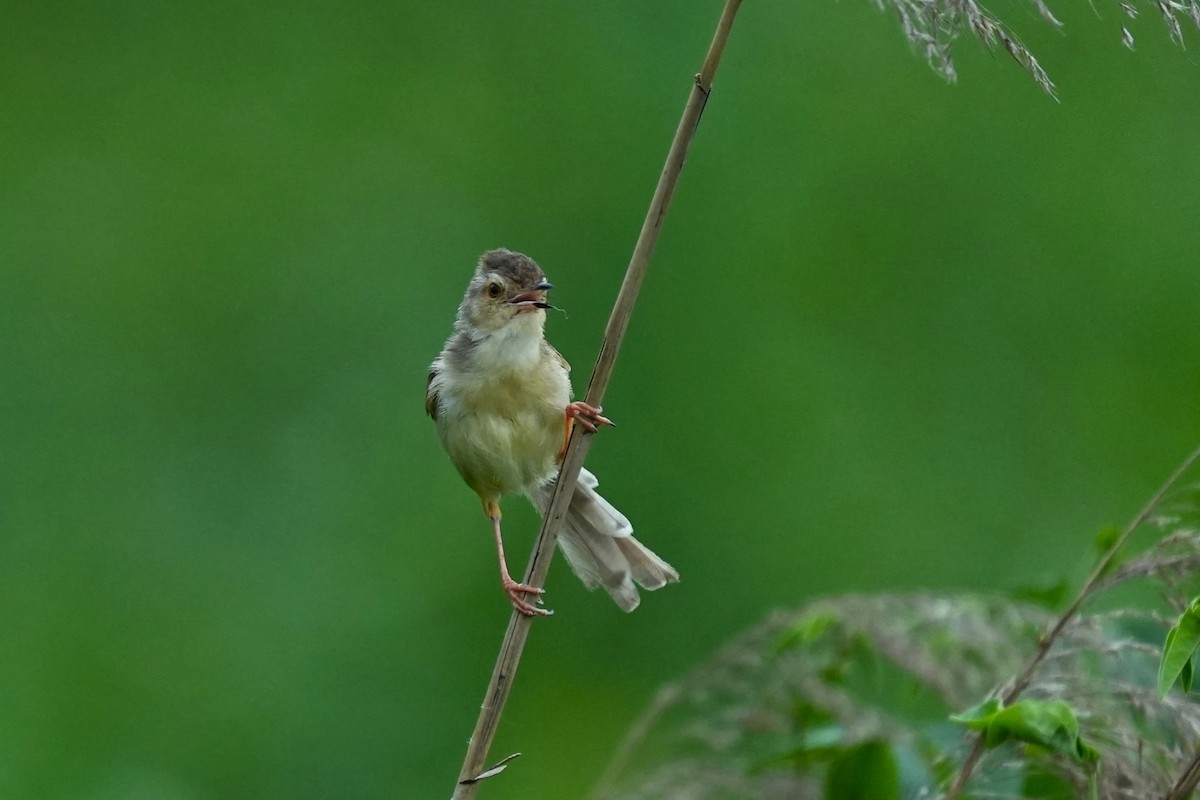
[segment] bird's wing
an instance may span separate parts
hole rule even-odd
[[[438,412],[439,398],[437,392],[432,388],[435,377],[439,374],[437,362],[431,367],[427,381],[427,385],[425,401],[425,409],[427,414],[436,421]]]
[[[570,365],[560,353],[547,341],[543,339],[542,344],[543,348],[555,359],[565,372],[569,373],[571,369]]]

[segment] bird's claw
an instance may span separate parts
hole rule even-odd
[[[615,423],[602,415],[603,407],[594,407],[579,401],[567,404],[566,411],[568,418],[575,420],[589,432],[595,433],[600,426],[608,426],[615,427]]]
[[[510,580],[503,580],[504,590],[516,610],[526,616],[548,616],[553,614],[552,610],[537,607],[545,604],[541,596],[545,590],[540,588]],[[522,596],[527,594],[532,594],[536,596],[536,605],[532,604]]]

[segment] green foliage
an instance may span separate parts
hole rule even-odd
[[[1194,657],[1200,646],[1200,596],[1191,602],[1168,632],[1165,639],[1158,674],[1158,695],[1163,698],[1178,679],[1184,693],[1192,691],[1195,668]]]
[[[1031,800],[1078,800],[1078,794],[1073,783],[1062,774],[1048,766],[1033,765],[1027,772],[1021,787],[1021,797]]]
[[[1005,708],[999,698],[991,698],[958,714],[951,716],[951,720],[981,733],[986,748],[996,748],[1008,742],[1018,742],[1065,756],[1086,766],[1089,797],[1094,798],[1097,790],[1096,766],[1100,759],[1100,752],[1086,743],[1080,735],[1076,712],[1063,700],[1042,701],[1026,699],[1017,701]],[[1031,758],[1029,767],[1024,777],[1022,798],[1056,797],[1074,798],[1074,788],[1062,775],[1044,770],[1037,758]]]
[[[1094,541],[1097,563],[1108,557],[1120,540],[1122,531],[1117,527],[1110,525],[1102,528],[1097,534]],[[1128,552],[1116,552],[1106,563],[1102,574],[1109,574],[1128,558]]]
[[[1121,535],[1120,529],[1113,525],[1109,525],[1102,528],[1096,535],[1094,541],[1094,548],[1099,556],[1105,556],[1118,542]]]
[[[807,616],[798,621],[779,637],[774,649],[776,653],[782,652],[795,647],[810,645],[819,640],[821,636],[835,627],[838,620],[834,614],[817,612]]]
[[[1064,605],[1071,587],[1066,578],[1059,577],[1058,579],[1026,584],[1015,587],[1008,593],[1013,599],[1034,604],[1049,609],[1059,609]]]
[[[912,595],[844,598],[817,603],[792,615],[779,615],[737,639],[662,696],[669,699],[643,720],[623,749],[639,754],[596,793],[605,800],[651,800],[672,792],[701,800],[789,797],[829,800],[934,796],[954,783],[974,735],[963,736],[963,728],[981,735],[985,750],[964,797],[983,795],[1021,800],[1074,800],[1085,797],[1159,797],[1178,775],[1181,748],[1200,724],[1200,706],[1158,703],[1154,686],[1159,657],[1153,642],[1157,617],[1126,610],[1116,616],[1083,614],[1070,625],[1022,697],[1006,706],[994,694],[994,687],[1018,672],[1049,618],[1044,610],[997,597]],[[1200,552],[1200,536],[1186,540]],[[971,695],[990,698],[969,706]]]
[[[840,752],[829,767],[825,781],[824,800],[900,800],[900,779],[896,759],[888,742],[879,740],[869,740]]]
[[[992,748],[1009,741],[1016,741],[1045,748],[1062,754],[1084,763],[1096,763],[1101,756],[1097,750],[1084,742],[1080,735],[1078,719],[1073,709],[1062,700],[1041,701],[1028,699],[1017,701],[1005,708],[999,699],[992,698],[951,717],[951,720],[982,733],[987,747]]]

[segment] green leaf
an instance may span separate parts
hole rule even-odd
[[[1036,583],[1021,585],[1009,590],[1008,594],[1014,599],[1030,603],[1053,610],[1060,608],[1065,604],[1070,590],[1070,584],[1065,578],[1061,578],[1056,581],[1047,580]]]
[[[824,800],[900,800],[900,786],[899,771],[895,757],[888,743],[878,740],[870,740],[843,751],[832,763],[826,775]]]
[[[986,732],[987,744],[992,747],[1011,739],[1035,744],[1060,752],[1068,752],[1073,749],[1073,744],[1078,735],[1078,727],[1073,714],[1069,712],[1065,715],[1060,712],[1065,703],[1057,706],[1041,703],[1031,705],[1031,700],[1015,704],[999,712],[992,720]]]
[[[1192,658],[1200,644],[1200,597],[1191,603],[1167,634],[1163,647],[1158,676],[1158,692],[1161,699],[1165,696],[1178,678],[1183,683],[1185,691],[1190,690],[1194,673],[1192,665]]]
[[[1104,559],[1117,544],[1122,534],[1122,530],[1110,525],[1101,529],[1096,536],[1094,544],[1097,552],[1097,561]],[[1116,554],[1107,564],[1102,574],[1108,574],[1127,558],[1122,554]]]
[[[985,731],[990,724],[992,720],[1002,708],[1002,704],[999,698],[991,698],[950,717],[951,721],[964,725],[974,730]]]
[[[830,760],[844,750],[839,746],[844,733],[841,726],[834,724],[817,726],[804,731],[798,745],[782,752],[765,757],[749,765],[749,774],[757,774],[770,770],[789,768],[799,772],[806,772],[816,763]]]
[[[1075,786],[1066,776],[1054,771],[1043,765],[1034,763],[1029,765],[1024,776],[1021,792],[1021,797],[1027,800],[1078,800]]]
[[[1000,700],[992,699],[951,717],[951,720],[983,732],[985,745],[991,749],[1007,741],[1017,741],[1038,746],[1067,755],[1080,762],[1093,763],[1099,760],[1099,752],[1085,743],[1079,733],[1078,721],[1072,707],[1060,700],[1045,701],[1027,700],[1019,701],[1006,708],[1000,708]]]
[[[813,613],[800,620],[789,629],[783,632],[775,643],[774,652],[779,653],[800,646],[810,645],[819,639],[829,630],[837,626],[840,621],[833,613]]]
[[[1116,545],[1120,538],[1121,532],[1117,527],[1110,525],[1101,529],[1097,534],[1094,541],[1094,545],[1098,555],[1103,556]]]

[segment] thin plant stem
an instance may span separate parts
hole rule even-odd
[[[1037,647],[1030,661],[1001,697],[1005,707],[1015,701],[1029,685],[1034,674],[1066,627],[1077,615],[1084,602],[1089,598],[1117,556],[1136,530],[1140,528],[1159,506],[1162,501],[1188,469],[1200,459],[1199,446],[1175,470],[1122,532],[1093,570],[1070,605],[1039,638]],[[973,744],[944,800],[956,800],[963,790],[983,754],[985,748],[983,734],[977,734]]]
[[[1200,781],[1200,752],[1197,752],[1191,759],[1174,785],[1164,796],[1164,800],[1186,800],[1191,797]]]
[[[696,76],[608,323],[585,398],[588,404],[599,407],[608,385],[622,341],[689,147],[712,89],[712,83],[741,0],[726,0],[717,28],[700,71]],[[513,610],[453,794],[453,800],[468,800],[476,795],[483,773],[495,774],[496,770],[484,770],[487,754],[499,724],[533,619]],[[562,460],[553,495],[525,573],[524,582],[536,586],[544,585],[559,532],[591,441],[576,425]]]
[[[678,701],[683,691],[681,683],[667,685],[658,691],[649,709],[641,715],[630,729],[621,743],[589,796],[593,800],[605,796],[636,752],[637,748],[649,734],[652,728],[667,710]]]

